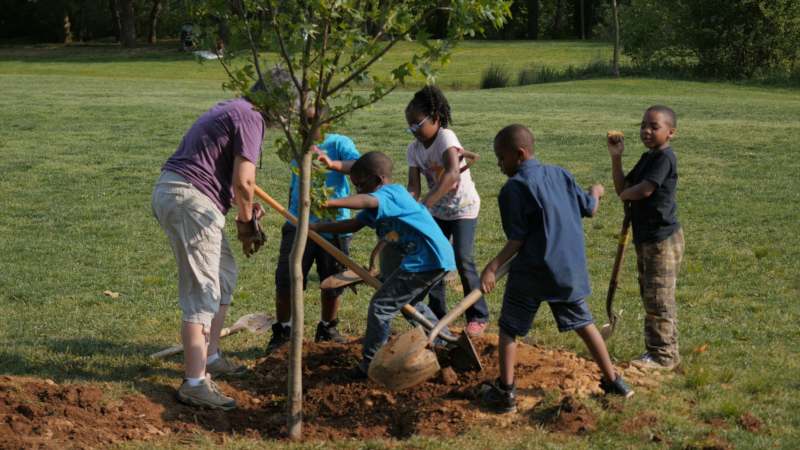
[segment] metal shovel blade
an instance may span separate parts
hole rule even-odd
[[[390,391],[399,391],[416,385],[430,378],[441,369],[434,351],[430,348],[427,336],[422,326],[417,326],[416,328],[387,343],[378,350],[369,367],[368,375],[372,380],[384,386]]]
[[[482,371],[482,364],[472,343],[468,335],[465,333],[458,338],[454,344],[455,346],[449,351],[448,355],[452,364],[457,370],[464,371]]]

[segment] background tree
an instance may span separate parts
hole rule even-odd
[[[119,15],[116,4],[116,0],[108,0],[109,15],[110,15],[112,27],[114,33],[114,37],[116,42],[121,42],[121,28]]]
[[[536,40],[538,39],[539,31],[539,0],[527,0],[527,35],[529,39]]]
[[[120,44],[121,48],[135,48],[137,44],[136,41],[134,8],[133,7],[133,0],[121,0],[118,4],[120,8],[121,36]]]
[[[735,79],[762,76],[781,71],[792,70],[800,60],[796,45],[800,37],[800,3],[796,0],[774,0],[767,2],[752,0],[677,0],[673,1],[632,0],[620,10],[623,27],[621,37],[623,51],[638,65],[657,65],[667,63],[680,66],[696,75]]]
[[[433,82],[436,64],[449,62],[455,41],[484,32],[481,23],[488,22],[499,28],[506,21],[511,3],[501,0],[441,0],[428,5],[398,0],[250,0],[231,0],[232,11],[223,0],[210,0],[196,10],[202,39],[206,46],[217,41],[216,26],[221,16],[227,16],[231,31],[230,60],[221,60],[230,80],[224,86],[240,95],[248,95],[258,109],[273,116],[284,132],[276,143],[280,157],[286,161],[295,160],[299,167],[299,201],[297,231],[290,259],[292,314],[292,334],[290,342],[290,357],[287,432],[293,438],[300,438],[302,398],[301,369],[302,335],[304,326],[301,260],[307,239],[309,215],[313,205],[324,202],[328,194],[319,182],[312,184],[312,169],[316,180],[323,181],[324,172],[312,166],[314,137],[319,129],[328,130],[318,113],[309,123],[307,110],[310,106],[321,112],[323,105],[331,105],[325,120],[335,125],[342,124],[350,114],[379,101],[408,79],[416,76]],[[419,51],[409,60],[397,67],[387,76],[376,75],[370,71],[397,43],[411,39],[419,45]],[[278,62],[291,74],[291,81],[275,91],[262,91],[254,95],[247,88],[257,79],[264,81],[264,69]],[[423,26],[436,12],[449,10],[447,33],[443,39],[435,41]],[[290,82],[300,94],[299,108],[289,100]],[[262,60],[260,53],[269,50],[279,56],[274,60]]]
[[[156,43],[157,39],[156,25],[157,25],[158,16],[162,8],[161,0],[153,0],[153,4],[150,15],[149,20],[149,30],[148,43]]]

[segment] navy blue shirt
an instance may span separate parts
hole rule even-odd
[[[525,290],[539,300],[553,302],[567,302],[587,298],[591,293],[585,250],[582,217],[589,217],[595,208],[595,199],[578,186],[570,172],[560,167],[543,165],[535,157],[518,165],[515,173],[502,188],[498,198],[503,228],[508,240],[524,241],[523,245],[512,264],[507,283]]]
[[[680,229],[681,225],[676,216],[677,206],[675,198],[678,177],[677,164],[677,159],[672,149],[669,147],[662,150],[644,153],[631,171],[627,175],[625,180],[633,186],[646,180],[655,183],[657,187],[650,196],[641,200],[631,201],[631,223],[634,243],[639,243],[651,241],[660,242],[668,238]]]

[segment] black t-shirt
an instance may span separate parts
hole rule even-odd
[[[634,243],[640,243],[650,241],[660,242],[666,239],[680,229],[681,225],[676,216],[677,206],[675,198],[678,177],[677,160],[673,150],[669,147],[663,150],[644,153],[634,167],[627,175],[625,179],[632,187],[646,180],[652,181],[658,186],[649,197],[636,201],[631,201],[631,221]]]

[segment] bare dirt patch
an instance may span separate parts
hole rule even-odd
[[[752,414],[748,412],[743,414],[739,418],[739,422],[742,427],[749,432],[756,434],[762,430],[763,422]]]
[[[304,406],[303,438],[307,440],[369,439],[382,437],[402,440],[413,435],[451,436],[476,427],[495,427],[501,424],[510,431],[542,425],[556,433],[581,434],[596,428],[594,413],[579,399],[600,393],[599,384],[600,373],[595,364],[568,351],[544,349],[538,346],[520,344],[517,359],[518,415],[495,415],[482,406],[479,396],[483,382],[497,378],[497,335],[484,335],[473,341],[484,366],[483,372],[457,372],[443,362],[444,370],[431,380],[403,391],[392,393],[382,390],[372,382],[350,383],[340,373],[358,362],[360,355],[360,340],[345,345],[304,343]],[[59,386],[50,381],[0,376],[0,448],[81,448],[104,447],[126,441],[186,441],[200,431],[223,443],[230,434],[273,439],[283,439],[286,419],[286,348],[257,362],[254,370],[239,379],[219,382],[225,394],[236,399],[239,409],[227,413],[198,409],[178,402],[173,395],[176,386],[162,385],[144,394],[120,399],[109,399],[100,388],[84,385]],[[546,397],[560,401],[558,414],[543,412]],[[642,373],[641,379],[657,383]]]

